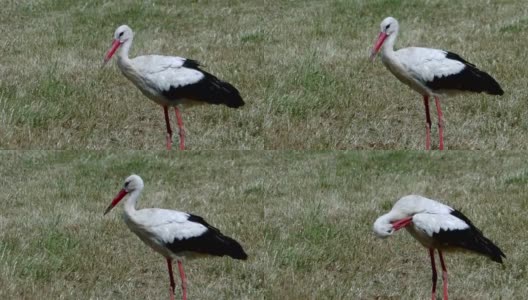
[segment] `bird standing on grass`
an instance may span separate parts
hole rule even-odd
[[[185,136],[182,118],[178,106],[182,105],[189,106],[200,104],[223,104],[232,108],[237,108],[245,104],[236,88],[230,84],[201,69],[197,61],[179,57],[153,55],[139,56],[129,60],[128,54],[133,40],[133,32],[126,24],[117,28],[114,35],[114,41],[104,58],[105,65],[117,50],[117,64],[124,75],[139,88],[144,95],[163,107],[166,124],[167,134],[166,141],[168,151],[172,145],[172,133],[168,113],[168,107],[174,107],[179,129],[180,143],[180,149],[185,150]]]
[[[381,238],[385,238],[391,235],[396,231],[404,228],[429,251],[432,269],[432,300],[436,299],[436,287],[437,275],[434,254],[434,250],[438,250],[442,271],[444,300],[448,300],[447,270],[443,255],[443,251],[465,250],[486,256],[495,262],[502,263],[502,259],[506,255],[493,242],[483,236],[482,232],[472,224],[470,220],[459,211],[436,201],[417,195],[410,195],[402,198],[395,203],[391,211],[376,220],[373,227],[374,232]]]
[[[422,95],[425,108],[426,120],[426,149],[430,151],[430,140],[431,120],[429,110],[429,98],[434,97],[438,115],[439,149],[444,149],[442,112],[440,105],[439,97],[445,95],[453,95],[465,92],[487,93],[493,95],[503,95],[503,91],[497,81],[488,74],[476,68],[476,66],[468,62],[458,55],[454,53],[442,50],[416,47],[403,48],[394,52],[394,46],[399,30],[398,20],[388,16],[380,25],[380,33],[371,53],[372,61],[381,49],[381,60],[388,70],[392,73],[401,81]]]
[[[166,258],[170,281],[170,300],[174,299],[175,284],[172,269],[172,259],[177,259],[181,280],[183,300],[187,299],[186,281],[181,258],[196,258],[209,255],[216,256],[229,256],[235,259],[247,260],[247,256],[240,244],[233,239],[224,235],[217,229],[209,224],[201,217],[183,212],[171,210],[154,208],[136,210],[136,203],[144,186],[142,179],[136,175],[131,175],[125,181],[124,187],[113,200],[104,213],[105,215],[128,194],[131,194],[125,203],[124,212],[124,219],[130,230],[136,234],[141,240]]]

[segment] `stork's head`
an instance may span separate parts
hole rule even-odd
[[[107,208],[103,215],[105,215],[114,207],[129,193],[136,191],[140,191],[143,189],[144,185],[142,178],[137,175],[133,174],[126,178],[126,179],[123,187],[116,196],[111,203]]]
[[[116,30],[114,34],[114,40],[118,40],[121,42],[119,43],[123,43],[131,38],[133,38],[133,33],[131,28],[127,25],[120,25]]]
[[[381,238],[386,238],[393,234],[395,230],[391,223],[390,222],[387,218],[387,215],[383,215],[376,220],[373,226],[373,230],[376,235],[377,236]]]
[[[375,222],[373,226],[373,230],[376,235],[381,238],[386,238],[393,234],[394,232],[404,228],[412,223],[413,215],[422,211],[423,211],[422,199],[430,200],[423,197],[415,195],[410,195],[400,198],[394,205],[390,212],[379,217]]]
[[[395,211],[394,209],[388,213],[378,218],[375,222],[373,226],[373,230],[376,235],[381,238],[385,238],[390,236],[395,232],[411,224],[413,216],[412,214],[406,214],[399,211]]]
[[[380,27],[380,32],[387,34],[385,35],[390,35],[398,31],[399,27],[398,21],[395,18],[391,17],[387,17],[381,22]]]
[[[126,178],[124,183],[123,190],[126,190],[128,194],[129,193],[132,192],[136,190],[142,190],[144,186],[144,183],[141,177],[137,175],[133,174]]]
[[[371,52],[371,60],[375,60],[374,59],[381,48],[387,37],[397,33],[399,29],[399,25],[397,20],[395,18],[391,17],[387,17],[381,22],[380,27],[380,31],[379,35]]]
[[[107,52],[104,58],[104,61],[103,66],[108,62],[121,45],[123,45],[125,42],[130,41],[133,39],[133,32],[131,28],[129,26],[125,25],[120,25],[116,30],[114,34],[114,40],[111,47]]]

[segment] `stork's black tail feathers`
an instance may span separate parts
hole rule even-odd
[[[485,237],[481,234],[478,238],[477,236],[477,242],[479,246],[478,249],[473,250],[475,251],[482,254],[487,256],[492,260],[496,262],[501,263],[503,262],[502,257],[506,258],[505,254],[502,251],[502,250],[491,241]]]
[[[201,238],[208,245],[203,249],[207,249],[204,253],[216,256],[222,256],[226,255],[236,259],[247,260],[247,255],[240,244],[235,240],[229,237],[222,234],[219,230],[212,226],[207,224],[208,229]],[[195,252],[201,252],[200,249],[194,249]]]
[[[208,97],[203,99],[212,104],[223,104],[229,107],[233,108],[237,108],[242,106],[245,104],[238,90],[234,86],[227,82],[221,80],[209,73],[202,70],[200,71],[205,74],[205,78],[201,81],[204,81],[208,84],[204,84],[203,87],[207,92]]]
[[[220,237],[216,237],[221,239],[223,244],[224,244],[225,254],[235,259],[246,260],[248,256],[247,255],[240,244],[235,240],[229,237],[223,235]]]
[[[464,230],[459,230],[455,233],[460,236],[455,240],[458,240],[457,245],[453,245],[469,250],[470,250],[488,257],[495,262],[502,263],[502,258],[506,258],[505,254],[503,253],[501,249],[490,240],[484,236],[482,232],[476,227],[472,223],[469,219],[458,210],[454,210],[451,214],[462,220],[469,225],[469,228]]]
[[[193,252],[203,254],[218,256],[223,256],[227,255],[235,259],[247,260],[247,255],[240,244],[235,240],[222,234],[218,229],[208,224],[202,217],[190,214],[188,220],[192,222],[199,223],[206,227],[207,231],[198,236],[188,238],[181,240],[176,240],[171,243],[166,244],[167,247],[176,254],[180,252]]]
[[[456,90],[474,92],[479,93],[484,92],[493,95],[503,95],[504,92],[498,82],[490,75],[480,70],[473,64],[465,60],[457,54],[446,51],[446,58],[449,59],[458,61],[464,64],[466,66],[460,72],[450,75],[442,77],[435,77],[434,80],[426,83],[428,87],[434,90]]]
[[[186,59],[184,62],[183,67],[196,70],[202,73],[204,76],[201,80],[191,85],[176,87],[171,87],[169,91],[165,92],[163,95],[170,99],[189,99],[199,101],[203,101],[212,104],[223,104],[232,108],[237,108],[242,106],[245,104],[238,90],[234,86],[227,82],[220,80],[215,76],[205,71],[200,68],[200,64],[197,60]]]
[[[495,79],[485,72],[480,70],[475,67],[467,67],[461,72],[471,72],[474,79],[470,82],[473,84],[466,83],[467,87],[470,91],[479,92],[484,92],[491,95],[503,95],[504,92],[499,84]]]

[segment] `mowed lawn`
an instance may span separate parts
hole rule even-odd
[[[202,61],[206,70],[232,83],[240,90],[247,105],[237,110],[214,106],[199,107],[185,110],[183,116],[188,135],[188,149],[424,149],[425,119],[421,97],[399,82],[386,70],[378,59],[372,64],[367,58],[378,31],[382,18],[393,16],[400,20],[401,31],[396,47],[423,46],[448,49],[459,54],[496,78],[505,90],[505,96],[465,95],[444,101],[446,149],[528,149],[528,111],[524,39],[520,38],[528,28],[528,15],[524,1],[496,1],[485,3],[470,0],[450,1],[369,1],[256,1],[119,1],[28,0],[3,2],[0,12],[0,24],[2,28],[0,72],[0,149],[165,149],[165,130],[162,109],[144,96],[122,75],[113,61],[101,70],[102,59],[112,40],[114,31],[120,24],[129,24],[136,34],[131,55],[154,54],[178,55]],[[437,146],[437,128],[433,132],[433,148]]]
[[[139,207],[160,207],[189,211],[199,215],[242,243],[250,257],[244,262],[221,257],[185,262],[189,285],[189,299],[426,299],[430,297],[431,273],[427,251],[403,230],[387,240],[376,239],[371,228],[375,218],[388,211],[397,198],[414,193],[438,199],[462,211],[493,241],[501,247],[507,256],[503,266],[476,255],[446,254],[451,299],[521,299],[527,294],[526,255],[528,233],[524,230],[528,176],[527,156],[523,154],[453,152],[429,154],[418,152],[197,152],[191,153],[141,152],[0,152],[0,299],[163,299],[168,297],[168,279],[164,259],[146,246],[128,230],[121,218],[122,203],[106,216],[101,215],[129,174],[136,173],[144,178],[145,188]]]

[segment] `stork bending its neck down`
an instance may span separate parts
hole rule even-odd
[[[443,250],[465,250],[486,256],[496,262],[502,263],[502,258],[506,256],[494,243],[485,237],[479,229],[475,227],[469,219],[460,212],[439,202],[418,195],[410,195],[402,198],[396,202],[390,212],[378,218],[374,223],[373,230],[379,237],[384,238],[388,237],[396,231],[404,228],[428,250],[430,256],[432,269],[432,300],[436,299],[436,289],[437,275],[434,254],[437,249],[442,269],[444,300],[448,300],[447,270],[443,255]]]

